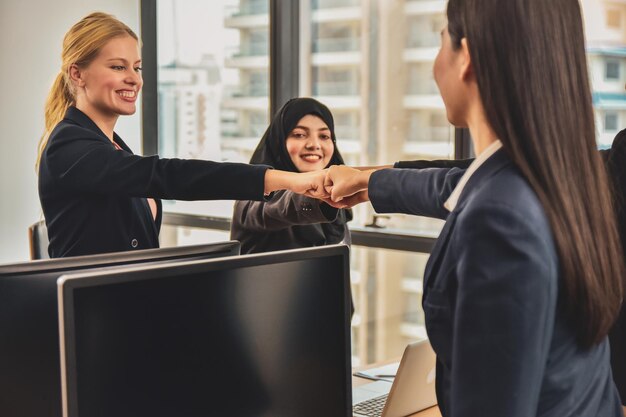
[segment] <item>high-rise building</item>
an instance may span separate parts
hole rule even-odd
[[[626,95],[625,91],[626,77],[626,1],[620,0],[583,0],[582,4],[584,13],[587,42],[587,49],[593,94],[593,102],[596,119],[597,142],[600,147],[610,147],[616,133],[626,126]]]
[[[239,44],[229,48],[224,67],[237,70],[238,76],[234,85],[225,85],[224,90],[225,94],[222,103],[222,131],[224,139],[223,146],[224,150],[233,154],[237,154],[247,162],[258,143],[269,123],[269,4],[268,0],[240,0],[239,4],[232,7],[227,10],[224,24],[225,28],[233,29],[239,32]]]
[[[174,62],[160,67],[158,88],[160,113],[159,130],[161,137],[169,140],[159,140],[160,154],[174,156],[179,158],[202,159],[221,159],[221,143],[219,110],[222,97],[222,87],[218,68],[212,56],[205,56],[201,62],[194,64],[185,64]]]

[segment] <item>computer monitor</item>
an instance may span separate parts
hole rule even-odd
[[[0,265],[0,417],[58,417],[62,416],[61,399],[57,290],[56,282],[58,277],[69,272],[78,272],[96,268],[115,269],[126,265],[152,263],[159,264],[187,260],[239,255],[240,244],[237,240],[217,243],[169,248],[153,249],[8,264]]]
[[[181,263],[171,266],[153,266],[106,273],[98,272],[64,276],[59,279],[64,417],[159,417],[254,416],[345,417],[351,415],[349,250],[345,245],[339,245],[241,256],[236,258]]]

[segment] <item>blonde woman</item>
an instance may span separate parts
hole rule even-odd
[[[266,167],[196,160],[162,159],[157,156],[137,157],[114,131],[119,116],[135,114],[138,95],[142,87],[141,58],[138,37],[127,25],[106,13],[92,13],[75,24],[64,37],[61,69],[48,96],[45,111],[45,132],[40,143],[38,159],[39,194],[50,238],[49,251],[51,258],[159,247],[158,237],[162,215],[160,199],[198,200],[214,199],[261,200],[274,190],[285,189],[318,197],[324,196],[320,173],[298,173],[270,170]]]

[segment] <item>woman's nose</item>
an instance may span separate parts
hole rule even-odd
[[[319,149],[320,147],[320,143],[319,138],[312,136],[308,138],[305,147],[306,145],[307,149]]]
[[[142,81],[141,76],[142,75],[138,72],[134,71],[134,69],[131,69],[128,73],[128,74],[126,78],[126,82],[134,85],[138,84]]]

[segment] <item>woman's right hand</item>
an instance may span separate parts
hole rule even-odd
[[[341,202],[347,204],[353,203],[352,205],[368,200],[367,195],[367,189],[370,176],[375,170],[369,170],[363,171],[343,165],[334,165],[328,169],[324,183],[325,191],[329,194],[332,201],[336,203]],[[366,194],[358,194],[364,192]],[[346,202],[342,202],[345,198]]]

